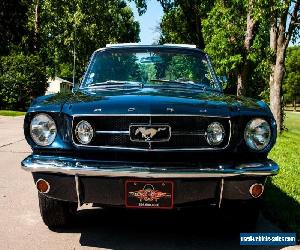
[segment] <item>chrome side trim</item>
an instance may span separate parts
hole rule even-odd
[[[200,136],[206,136],[206,132],[192,132],[178,131],[174,131],[173,130],[172,135],[178,136],[179,135],[188,135],[193,136],[191,135]],[[129,135],[129,131],[102,131],[98,130],[100,131],[96,131],[96,134],[114,134]]]
[[[204,168],[203,166],[186,168],[183,163],[183,167],[172,167],[171,162],[169,167],[159,167],[159,163],[156,164],[157,166],[146,167],[144,163],[135,164],[128,162],[112,162],[90,161],[86,161],[72,158],[49,156],[43,156],[31,155],[22,161],[22,168],[27,171],[34,172],[56,173],[79,176],[92,176],[115,177],[125,177],[148,178],[224,178],[238,176],[268,176],[277,174],[279,170],[279,166],[275,162],[268,160],[262,163],[256,163],[256,167],[240,167],[244,164],[221,166],[216,166],[216,168]],[[77,178],[78,188],[80,188],[79,178],[78,180]],[[80,189],[78,189],[78,194],[80,194]]]
[[[175,136],[182,135],[188,135],[193,136],[191,135],[200,136],[206,136],[206,132],[196,132],[180,131],[176,131],[172,132],[172,135],[177,135]]]
[[[129,131],[96,131],[96,134],[116,134],[129,135]]]
[[[89,146],[74,144],[79,148],[89,148],[108,149],[113,149],[122,150],[127,151],[125,150],[136,151],[142,151],[161,152],[172,152],[183,151],[181,152],[190,151],[220,151],[226,149],[224,148],[180,148],[164,149],[160,148],[162,149],[143,148],[128,147],[112,146]]]
[[[71,116],[74,117],[81,117],[98,116],[112,116],[110,117],[117,116],[154,116],[184,116],[182,117],[191,116],[209,117],[214,118],[221,118],[228,119],[231,117],[229,116],[222,116],[214,115],[216,116],[211,115],[201,114],[202,113],[198,114],[151,114],[147,113],[139,114],[128,113],[116,114],[105,114],[101,113],[103,114],[75,114]]]

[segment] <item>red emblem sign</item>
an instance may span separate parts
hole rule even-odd
[[[173,182],[169,181],[126,181],[125,188],[125,192],[126,196],[125,199],[126,203],[126,207],[133,208],[169,208],[169,209],[173,207]]]
[[[157,202],[159,199],[164,198],[170,198],[171,196],[171,194],[164,192],[158,191],[160,190],[155,190],[154,186],[151,184],[146,184],[143,189],[137,191],[129,192],[129,195],[138,198],[141,202],[144,201],[148,201],[153,202],[153,201]]]

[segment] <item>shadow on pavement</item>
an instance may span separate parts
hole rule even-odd
[[[237,226],[229,221],[225,221],[219,214],[214,211],[200,210],[166,211],[140,211],[113,209],[104,209],[102,210],[95,209],[80,211],[73,226],[66,229],[54,229],[59,233],[81,233],[80,244],[84,246],[114,249],[216,249],[220,250],[225,249],[241,249],[239,242],[239,230]],[[261,248],[255,247],[255,249],[267,249],[265,247]],[[268,249],[281,249],[279,248],[267,248]]]
[[[300,243],[300,206],[299,202],[272,183],[272,179],[268,178],[266,185],[266,192],[264,201],[263,212],[266,217],[272,221],[277,223],[280,227],[289,232],[296,232],[298,237],[298,243]]]

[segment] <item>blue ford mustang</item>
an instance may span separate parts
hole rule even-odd
[[[276,123],[269,108],[264,102],[241,97],[223,95],[222,85],[216,76],[207,54],[191,46],[177,45],[145,46],[141,45],[111,45],[94,52],[79,88],[72,92],[39,97],[33,101],[26,115],[24,123],[24,134],[34,153],[22,161],[22,168],[32,173],[38,191],[41,215],[47,226],[63,226],[71,219],[78,207],[85,203],[92,203],[98,207],[115,206],[130,209],[175,209],[183,207],[210,206],[237,212],[232,215],[247,224],[255,223],[259,209],[259,202],[263,195],[266,178],[278,173],[278,165],[266,157],[276,141]]]

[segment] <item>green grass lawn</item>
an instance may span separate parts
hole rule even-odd
[[[0,110],[0,116],[18,116],[25,115],[25,112],[18,111],[4,110]]]
[[[279,135],[275,146],[269,155],[269,158],[272,159],[280,165],[280,173],[276,176],[269,179],[267,183],[264,211],[265,215],[273,221],[277,222],[283,229],[295,232],[297,232],[298,240],[300,236],[300,113],[287,112],[285,124],[288,130]]]

